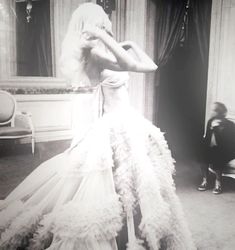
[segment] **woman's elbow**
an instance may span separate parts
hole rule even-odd
[[[124,63],[120,64],[120,67],[124,70],[122,71],[136,72],[140,72],[144,73],[156,71],[158,67],[155,63],[149,64],[144,64],[136,62],[127,62],[129,63]]]
[[[133,66],[134,71],[133,69],[133,71],[146,73],[151,72],[152,72],[156,71],[158,67],[155,63],[150,63],[152,64],[137,64]]]
[[[155,71],[159,68],[158,67],[155,63],[154,61],[150,60],[146,65],[147,69],[148,67],[150,71]]]
[[[158,69],[158,65],[154,63],[153,66],[153,71],[156,71]]]

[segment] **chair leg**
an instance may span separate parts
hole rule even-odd
[[[34,154],[35,150],[35,139],[32,135],[32,141],[31,139],[32,147],[32,154]]]

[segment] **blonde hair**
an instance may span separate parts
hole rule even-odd
[[[71,84],[77,87],[88,86],[89,82],[87,74],[85,70],[86,64],[86,59],[82,49],[79,43],[81,41],[81,37],[86,25],[98,27],[107,31],[105,32],[112,34],[112,26],[110,21],[108,17],[102,8],[98,5],[91,3],[84,3],[79,6],[73,13],[68,26],[68,29],[62,44],[62,51],[60,60],[61,70],[65,77],[69,80]]]

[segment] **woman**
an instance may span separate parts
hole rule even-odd
[[[74,13],[69,24],[68,31],[63,44],[61,61],[63,73],[68,76],[74,87],[87,86],[96,86],[96,95],[94,99],[100,118],[83,134],[76,138],[68,150],[43,163],[24,180],[3,202],[0,223],[2,235],[0,243],[0,249],[15,249],[28,246],[28,249],[73,250],[113,250],[118,249],[116,238],[121,232],[125,219],[128,233],[128,240],[127,249],[172,249],[189,250],[194,249],[176,194],[171,174],[174,170],[173,161],[163,136],[159,130],[132,110],[129,104],[127,89],[128,75],[125,71],[144,72],[150,72],[158,69],[154,63],[138,46],[131,42],[126,42],[119,44],[112,38],[111,23],[101,7],[92,3],[87,3],[80,6]],[[135,229],[135,221],[133,215],[137,208],[141,211],[141,222],[139,226],[140,236]]]

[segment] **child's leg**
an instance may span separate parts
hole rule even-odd
[[[207,190],[208,182],[208,166],[209,168],[208,164],[202,164],[201,167],[202,177],[202,181],[200,185],[199,184],[198,189],[199,191],[203,191]]]

